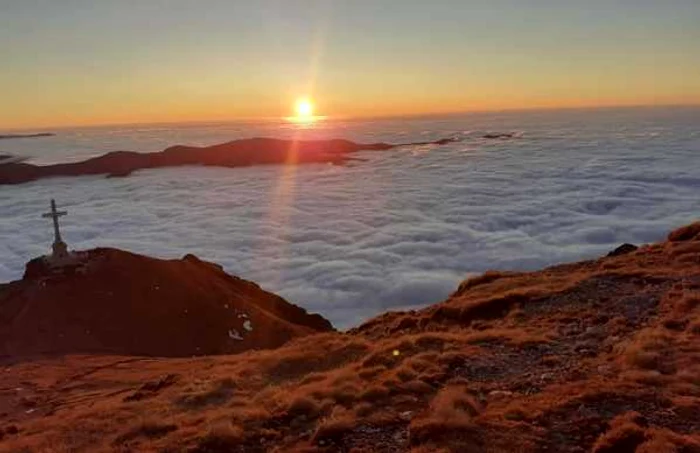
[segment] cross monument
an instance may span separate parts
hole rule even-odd
[[[59,217],[67,215],[67,211],[57,211],[55,200],[51,198],[51,212],[42,215],[43,218],[53,218],[54,234],[54,241],[52,247],[53,252],[51,257],[54,259],[61,259],[65,258],[69,255],[67,246],[61,237],[58,221]]]

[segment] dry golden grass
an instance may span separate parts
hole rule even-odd
[[[593,453],[635,452],[638,446],[644,442],[646,437],[644,429],[637,424],[641,418],[639,414],[634,412],[629,412],[614,418],[610,423],[611,428],[597,440],[593,447]]]
[[[631,254],[554,267],[532,273],[491,273],[465,282],[446,302],[419,311],[386,314],[347,333],[328,333],[297,339],[275,350],[251,351],[240,355],[183,359],[94,356],[74,356],[15,361],[0,368],[0,452],[107,452],[148,451],[164,453],[245,452],[396,452],[500,452],[579,451],[657,453],[700,452],[700,238],[646,246]],[[673,238],[696,237],[684,231]]]
[[[447,386],[438,392],[429,405],[428,409],[420,416],[413,419],[410,425],[410,441],[411,445],[449,443],[453,445],[460,445],[467,451],[479,444],[478,426],[472,420],[481,410],[481,405],[468,393],[466,388],[461,386]]]
[[[335,442],[341,439],[344,434],[354,429],[357,423],[356,415],[351,411],[341,408],[336,408],[330,415],[319,422],[312,439],[314,443]]]
[[[177,426],[173,424],[164,424],[156,422],[148,422],[139,424],[120,435],[114,440],[114,444],[118,445],[122,445],[135,439],[142,438],[152,439],[165,436],[171,432],[177,430]]]

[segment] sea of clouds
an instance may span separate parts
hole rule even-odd
[[[463,140],[446,146],[405,147],[386,152],[358,154],[366,160],[342,166],[316,164],[297,167],[274,166],[234,169],[192,167],[143,171],[126,178],[83,177],[50,179],[14,186],[0,186],[0,282],[20,278],[26,260],[48,252],[52,238],[50,223],[40,217],[53,197],[70,215],[62,218],[64,238],[75,249],[111,246],[160,257],[177,258],[189,252],[223,265],[227,271],[256,282],[311,311],[322,313],[340,328],[351,327],[383,311],[415,308],[444,299],[465,277],[491,269],[529,270],[556,263],[596,257],[624,242],[645,243],[663,239],[670,229],[700,218],[700,109],[652,109],[492,114],[435,119],[350,123],[308,131],[261,130],[247,126],[188,126],[184,128],[145,129],[123,128],[62,132],[54,139],[30,139],[0,148],[1,152],[59,160],[110,149],[155,150],[174,143],[205,144],[251,135],[286,136],[298,134],[400,142],[456,135]],[[516,131],[521,137],[510,140],[488,140],[479,137],[489,131]]]

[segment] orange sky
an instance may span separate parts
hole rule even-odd
[[[676,0],[654,7],[625,0],[611,4],[596,0],[575,6],[544,0],[532,8],[512,0],[446,0],[431,2],[405,0],[387,9],[386,2],[319,0],[265,0],[247,3],[213,1],[203,4],[181,0],[101,2],[77,8],[59,0],[38,6],[33,2],[18,2],[4,8],[0,21],[0,40],[11,45],[0,47],[2,102],[0,106],[0,130],[114,123],[225,120],[290,116],[298,96],[314,98],[317,114],[332,117],[400,115],[500,109],[582,106],[700,104],[700,3]]]

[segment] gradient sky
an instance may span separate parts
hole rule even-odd
[[[648,104],[700,104],[700,0],[139,0],[0,0],[0,129],[85,124],[234,119],[289,116],[296,97],[308,94],[316,100],[317,113],[332,116],[367,116],[432,113],[511,108]]]

